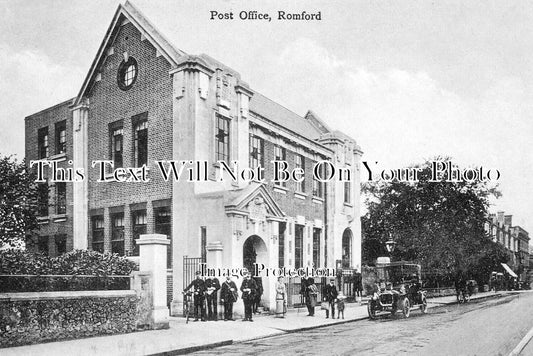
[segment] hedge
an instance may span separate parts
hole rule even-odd
[[[0,292],[17,292],[75,290],[129,289],[129,280],[125,278],[115,278],[110,276],[123,275],[129,275],[135,266],[134,262],[116,254],[103,253],[87,250],[75,250],[54,258],[22,250],[9,249],[0,251],[0,275],[38,275],[43,277],[0,277]],[[45,277],[47,275],[68,275],[72,277]],[[94,276],[94,278],[84,278],[75,276]]]

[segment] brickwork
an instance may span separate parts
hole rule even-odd
[[[58,167],[64,169],[73,165],[68,165],[68,161],[72,159],[72,114],[69,108],[71,100],[67,101],[30,116],[25,119],[25,134],[26,140],[25,151],[25,155],[28,166],[30,161],[40,159],[38,149],[38,133],[39,129],[48,127],[48,155],[45,159],[58,161]],[[49,254],[53,257],[57,255],[54,237],[58,235],[67,235],[66,251],[72,250],[72,183],[66,183],[66,193],[67,207],[66,214],[57,215],[57,206],[56,183],[38,183],[41,184],[48,184],[49,188],[49,195],[48,199],[49,205],[47,215],[40,217],[39,235],[48,237]],[[67,145],[65,155],[56,155],[56,124],[62,121],[66,121],[66,139]],[[45,169],[46,177],[50,180],[51,169]],[[36,250],[36,246],[32,245],[32,241],[28,241],[28,248]]]
[[[116,206],[118,201],[122,204],[146,202],[148,191],[152,200],[171,198],[171,184],[163,181],[154,163],[155,160],[172,160],[172,85],[169,73],[170,66],[162,56],[156,57],[156,50],[148,40],[141,41],[141,34],[130,22],[121,28],[113,45],[113,54],[107,57],[100,69],[101,80],[96,82],[89,95],[90,108],[88,133],[89,139],[89,162],[95,160],[110,159],[110,141],[109,124],[123,119],[123,158],[125,167],[134,167],[134,130],[132,120],[133,116],[147,112],[148,118],[148,161],[151,181],[147,183],[97,183],[98,176],[96,170],[91,173],[89,183],[89,210],[106,206]],[[117,84],[117,70],[123,59],[123,52],[136,59],[138,66],[138,77],[132,88],[126,91],[121,90]]]
[[[172,83],[168,73],[170,66],[162,56],[157,56],[156,50],[148,40],[141,40],[141,33],[130,23],[121,27],[113,44],[113,54],[107,57],[100,68],[101,80],[95,83],[88,97],[90,103],[88,133],[89,139],[89,162],[94,160],[111,159],[110,125],[120,120],[123,125],[123,167],[134,167],[134,122],[131,117],[147,112],[148,132],[148,162],[150,183],[121,183],[117,182],[97,183],[98,172],[94,169],[89,177],[89,210],[107,207],[122,207],[124,214],[125,249],[127,254],[133,250],[131,219],[129,205],[136,203],[147,203],[147,233],[153,232],[153,219],[151,205],[151,200],[169,199],[171,195],[171,184],[163,181],[154,160],[172,160]],[[129,90],[121,90],[117,84],[117,73],[119,66],[124,59],[125,52],[136,60],[138,65],[138,78]],[[110,229],[106,228],[104,236],[106,251],[110,250]],[[106,227],[111,222],[106,218]]]

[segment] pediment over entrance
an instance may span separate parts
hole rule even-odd
[[[284,219],[286,216],[269,193],[264,184],[257,183],[253,182],[247,187],[243,189],[228,192],[225,198],[225,209],[227,214],[248,216],[251,220],[262,221],[280,219]]]

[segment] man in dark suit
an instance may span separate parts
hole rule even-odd
[[[244,279],[241,285],[240,289],[242,293],[242,298],[244,303],[245,311],[245,317],[242,321],[248,321],[252,322],[252,305],[254,301],[256,290],[256,285],[254,280],[250,276],[247,270],[243,270],[243,275]]]
[[[233,305],[236,301],[238,296],[236,283],[231,280],[231,276],[226,276],[226,281],[223,282],[221,288],[221,300],[224,305],[224,321],[229,320],[234,321],[233,316]]]
[[[205,282],[206,294],[208,314],[208,320],[212,320],[217,321],[218,318],[217,313],[218,295],[218,291],[220,288],[220,284],[217,278],[210,276]]]
[[[303,276],[301,279],[300,289],[300,293],[302,297],[302,303],[305,303],[307,299],[307,292],[308,280],[306,276]]]
[[[324,298],[326,302],[327,302],[332,313],[332,318],[334,318],[335,314],[335,301],[338,295],[338,292],[335,285],[335,279],[331,278],[329,284],[325,286],[324,291]],[[329,310],[326,309],[326,318],[329,318]]]
[[[263,292],[263,289],[262,278],[258,276],[256,276],[252,278],[255,281],[256,285],[256,291],[252,308],[254,314],[256,313],[260,313],[259,310],[259,306]]]
[[[199,317],[201,317],[201,321],[206,321],[205,314],[205,308],[204,304],[205,300],[205,296],[204,295],[206,291],[205,284],[204,280],[202,279],[201,272],[197,270],[196,275],[196,279],[192,281],[184,291],[186,292],[192,288],[194,289],[193,296],[194,294],[195,320],[193,321],[198,321]],[[200,312],[200,316],[199,315]]]

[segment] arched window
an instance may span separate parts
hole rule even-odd
[[[348,228],[344,230],[342,238],[342,267],[345,268],[349,268],[351,267],[352,243],[352,238],[353,236],[351,230]]]

